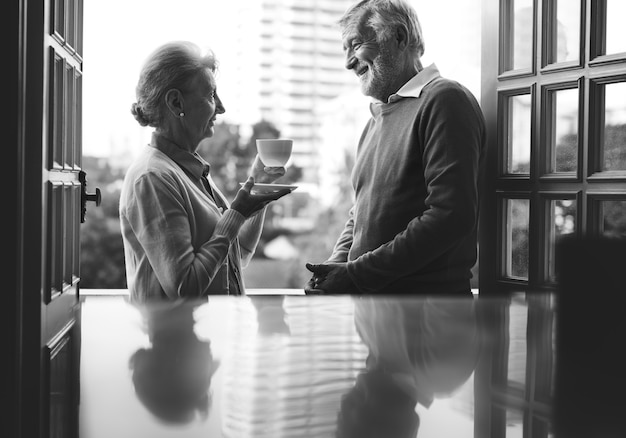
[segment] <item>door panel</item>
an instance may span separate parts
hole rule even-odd
[[[79,230],[81,215],[81,183],[79,179],[81,160],[81,117],[82,57],[76,48],[82,46],[82,0],[51,0],[46,9],[50,15],[45,21],[51,26],[44,36],[44,53],[48,53],[48,75],[47,89],[48,103],[44,102],[44,133],[43,150],[48,159],[43,162],[47,181],[47,216],[45,272],[43,287],[44,295],[42,311],[43,330],[42,381],[44,385],[42,393],[49,395],[42,407],[46,421],[42,430],[42,436],[59,437],[72,437],[78,435],[78,416],[80,361],[79,252]]]
[[[78,425],[79,379],[76,374],[76,366],[80,357],[80,331],[78,321],[74,320],[57,332],[57,336],[51,339],[44,348],[43,361],[47,364],[43,367],[46,378],[44,385],[48,388],[49,400],[49,407],[47,411],[47,429],[42,429],[42,436],[55,437],[78,437]]]
[[[18,425],[18,437],[78,437],[79,377],[80,373],[79,230],[81,219],[82,185],[80,180],[82,148],[81,116],[82,82],[82,0],[47,0],[42,2],[21,0],[27,22],[23,29],[26,64],[23,73],[26,84],[25,116],[20,127],[24,132],[23,188],[24,206],[22,238],[24,242],[22,288],[20,292],[20,358],[21,366]]]

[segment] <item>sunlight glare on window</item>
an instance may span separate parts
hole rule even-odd
[[[554,52],[552,55],[552,62],[558,63],[578,60],[580,51],[581,4],[580,0],[555,0],[553,4],[556,11],[555,17],[557,22],[551,24],[555,27],[552,34],[554,39],[552,46]]]
[[[528,174],[530,170],[531,129],[531,117],[532,111],[531,107],[532,99],[530,94],[521,94],[523,95],[512,96],[508,99],[509,101],[508,109],[509,113],[508,140],[508,154],[507,173],[512,174]]]
[[[512,40],[513,48],[513,70],[523,69],[527,69],[532,66],[533,58],[533,31],[534,9],[532,0],[513,0],[513,36]]]
[[[619,82],[605,85],[604,90],[605,95],[603,149],[603,170],[626,170],[626,82]]]
[[[554,91],[550,93],[554,101],[553,107],[555,111],[552,142],[552,170],[557,173],[562,172],[574,172],[577,170],[578,152],[578,134],[579,112],[578,106],[579,102],[579,91],[578,88]]]
[[[623,0],[606,0],[606,6],[607,15],[606,24],[606,55],[626,52],[626,26],[624,26],[624,17],[626,17],[626,2]]]

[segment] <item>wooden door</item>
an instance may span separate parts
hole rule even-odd
[[[626,30],[622,20],[626,13],[626,3],[620,0],[483,0],[482,41],[482,104],[488,123],[487,181],[481,213],[480,231],[480,293],[487,294],[522,291],[554,290],[556,286],[556,245],[563,235],[626,237]]]
[[[81,168],[82,134],[81,129],[82,75],[82,0],[50,0],[38,1],[20,0],[16,14],[20,20],[17,32],[19,63],[18,69],[17,126],[17,180],[16,271],[18,276],[14,297],[16,323],[12,332],[16,347],[13,374],[16,378],[11,398],[18,414],[10,419],[10,430],[20,437],[78,437],[79,374],[80,369],[79,235],[83,203],[86,199]]]

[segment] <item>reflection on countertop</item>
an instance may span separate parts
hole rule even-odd
[[[556,309],[554,294],[518,294],[499,298],[369,297],[329,296],[280,296],[212,297],[203,301],[134,306],[124,297],[88,296],[82,302],[81,404],[80,420],[81,438],[168,437],[361,437],[404,438],[554,436],[557,364]]]

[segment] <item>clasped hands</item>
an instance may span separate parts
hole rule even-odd
[[[305,263],[306,268],[313,273],[312,277],[307,283],[304,288],[306,294],[359,294],[360,292],[352,280],[348,273],[346,263],[327,262],[318,264]]]

